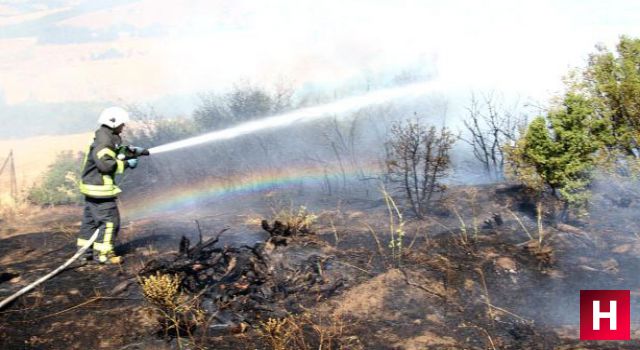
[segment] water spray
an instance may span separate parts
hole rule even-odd
[[[422,95],[444,87],[440,83],[434,81],[411,84],[399,87],[380,90],[353,97],[346,98],[333,102],[311,107],[303,108],[277,115],[266,117],[261,119],[243,123],[235,126],[182,140],[154,147],[148,150],[150,154],[157,154],[217,141],[226,140],[264,130],[284,127],[297,123],[308,122],[328,117],[334,114],[344,113],[365,107],[381,104],[402,97],[409,97]]]

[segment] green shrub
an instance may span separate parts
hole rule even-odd
[[[82,202],[82,196],[78,189],[78,182],[80,178],[81,166],[83,160],[84,154],[80,152],[75,154],[71,151],[65,151],[58,154],[54,162],[49,167],[41,183],[32,187],[29,191],[28,200],[36,204],[43,205],[47,204],[51,205],[60,204],[78,204]]]
[[[602,147],[598,131],[602,129],[602,121],[596,117],[590,100],[581,95],[569,93],[564,98],[562,105],[550,111],[547,116],[539,116],[533,120],[522,137],[513,148],[507,149],[516,176],[525,184],[541,193],[547,187],[551,189],[551,193],[560,199],[565,205],[562,216],[563,220],[567,220],[570,209],[580,213],[588,203],[590,195],[589,186],[592,180],[592,174],[596,161],[596,151]]]

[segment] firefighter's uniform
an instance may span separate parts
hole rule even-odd
[[[114,133],[112,128],[103,125],[95,132],[95,137],[86,154],[83,165],[80,186],[80,192],[85,195],[85,207],[79,236],[77,242],[79,248],[86,244],[96,229],[100,229],[98,237],[89,253],[101,263],[120,261],[114,253],[114,241],[119,231],[120,219],[116,199],[121,190],[115,183],[115,176],[124,172],[126,162],[117,158],[117,151],[120,146],[121,140],[120,136]]]

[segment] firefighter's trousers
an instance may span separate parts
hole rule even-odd
[[[79,236],[77,242],[78,248],[84,246],[92,236],[96,229],[100,229],[98,237],[94,243],[92,248],[87,251],[91,254],[101,262],[106,262],[112,256],[114,256],[114,243],[118,233],[120,224],[120,218],[116,200],[115,198],[99,199],[89,197],[85,197],[85,204],[83,217]]]

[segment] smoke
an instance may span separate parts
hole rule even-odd
[[[157,154],[217,141],[230,139],[264,130],[284,127],[329,117],[336,114],[344,116],[351,111],[373,105],[377,105],[400,98],[419,96],[445,87],[441,82],[432,81],[424,83],[413,84],[406,86],[381,90],[354,97],[344,99],[322,105],[295,110],[290,112],[248,122],[232,127],[164,145],[154,147],[149,150],[151,154]]]
[[[79,102],[51,103],[32,101],[9,105],[0,100],[0,122],[4,127],[0,129],[0,138],[17,138],[43,135],[68,134],[86,132],[96,126],[97,115],[108,104],[101,102]]]
[[[307,107],[303,105],[318,97],[293,93],[287,95],[290,100],[284,102],[274,97],[277,91],[243,85],[230,92],[213,95],[204,99],[201,107],[194,112],[194,118],[151,121],[148,133],[140,132],[124,139],[133,144],[150,148],[152,155],[141,162],[141,169],[129,174],[123,186],[135,189],[137,199],[143,191],[149,201],[162,201],[174,204],[162,206],[163,210],[177,209],[189,203],[196,206],[207,201],[212,204],[219,199],[215,193],[246,193],[253,188],[257,192],[285,187],[292,191],[310,191],[329,196],[378,196],[380,185],[385,180],[387,147],[391,127],[394,123],[409,119],[438,127],[446,126],[458,135],[464,100],[469,94],[439,81],[424,81],[396,87],[386,88]],[[458,141],[451,155],[453,160],[451,175],[441,181],[447,184],[487,183],[493,180],[483,173],[471,154],[469,147]],[[181,200],[158,198],[158,193],[173,191],[174,195],[183,197],[194,190],[195,186],[211,196],[200,195]],[[294,106],[292,110],[280,110],[277,105]],[[204,182],[218,191],[208,191],[202,187]],[[326,91],[320,91],[321,100],[326,101]],[[196,136],[198,130],[208,131],[213,131]],[[243,115],[233,114],[238,109]],[[271,187],[265,189],[264,181]]]
[[[238,207],[237,211],[267,209],[257,207],[259,195],[275,190],[290,196],[294,204],[309,204],[313,208],[344,199],[369,199],[374,204],[385,172],[385,142],[389,137],[389,127],[396,121],[416,118],[435,126],[449,125],[455,131],[464,115],[459,105],[464,100],[446,101],[438,93],[445,89],[438,83],[421,83],[398,88],[387,89],[360,96],[291,111],[253,120],[184,140],[165,144],[152,149],[153,156],[141,160],[141,168],[132,174],[125,184],[124,198],[125,216],[131,217],[179,211],[182,216],[189,208],[201,213],[204,207],[213,213]],[[638,249],[638,199],[634,199],[627,208],[619,206],[628,188],[638,188],[637,183],[615,183],[608,177],[602,175],[593,187],[594,199],[584,236],[563,232],[545,224],[548,235],[543,242],[553,247],[555,260],[552,267],[544,271],[538,267],[533,253],[525,251],[522,247],[524,233],[516,223],[503,212],[505,219],[510,221],[512,231],[506,231],[496,242],[513,247],[512,253],[528,265],[519,269],[512,284],[505,284],[505,279],[489,280],[491,292],[503,297],[497,305],[546,325],[575,325],[578,319],[579,289],[638,289],[640,285],[636,272],[640,261],[628,253],[612,253],[612,249],[627,244],[631,252]],[[446,181],[451,184],[465,185],[492,182],[472,154],[471,147],[459,141],[452,151],[453,173]],[[493,198],[479,203],[481,219],[504,204]],[[535,232],[536,220],[522,212],[516,212],[531,232]],[[640,305],[632,303],[633,315],[639,315]],[[520,205],[516,196],[503,199],[514,200]],[[470,221],[471,214],[463,215],[465,220]]]

